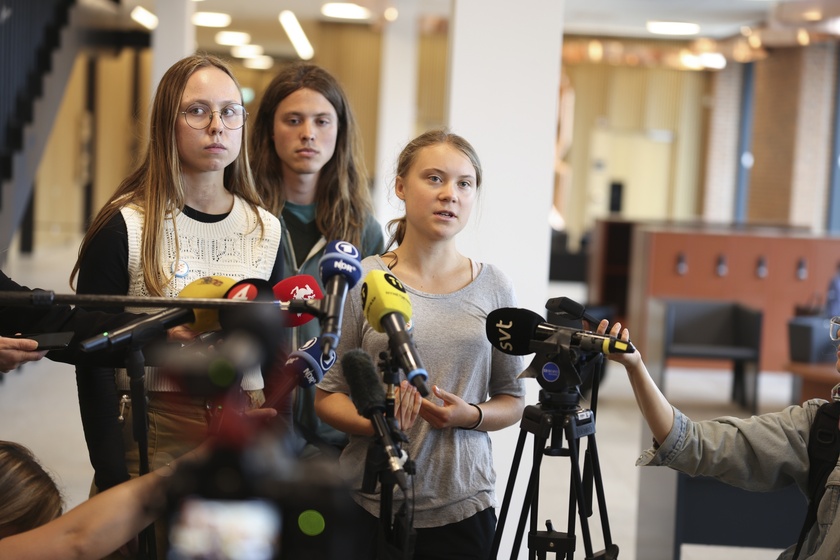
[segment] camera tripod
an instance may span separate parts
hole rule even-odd
[[[533,463],[511,554],[511,560],[516,558],[522,540],[526,517],[530,510],[529,559],[545,560],[547,553],[554,553],[556,558],[573,559],[576,546],[576,509],[581,523],[586,560],[618,558],[618,546],[612,543],[595,436],[595,416],[593,411],[579,407],[580,394],[575,386],[559,392],[541,389],[539,404],[525,407],[520,427],[520,431],[491,552],[491,559],[496,560],[526,439],[528,433],[534,434]],[[571,464],[570,490],[567,533],[555,531],[549,519],[545,531],[537,531],[540,466],[544,455],[569,457]],[[592,515],[592,489],[593,481],[597,496],[605,549],[593,554],[588,518]],[[591,401],[595,407],[599,382],[603,366],[602,355],[593,381]],[[585,437],[587,442],[583,474],[580,465],[580,440]],[[563,446],[564,436],[568,447]]]

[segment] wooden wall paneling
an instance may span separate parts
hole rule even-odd
[[[840,255],[840,238],[823,238],[807,236],[782,235],[763,232],[734,232],[671,231],[661,228],[637,227],[634,232],[633,257],[628,278],[628,323],[634,340],[644,354],[656,343],[647,341],[650,318],[647,313],[652,299],[684,297],[703,299],[731,299],[762,310],[764,314],[761,366],[766,371],[783,371],[789,356],[787,337],[787,322],[795,313],[796,306],[805,304],[814,293],[819,294],[823,305],[827,286],[836,269],[836,260],[825,255]],[[716,259],[722,254],[727,257],[728,274],[721,278],[715,274]],[[683,276],[676,274],[677,255],[682,252],[686,255],[688,270]],[[767,276],[761,279],[755,274],[759,257],[766,258]],[[798,263],[803,259],[807,264],[807,277],[797,277]]]

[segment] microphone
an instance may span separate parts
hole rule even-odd
[[[406,323],[411,319],[412,310],[410,300],[403,285],[395,276],[380,270],[372,270],[367,274],[361,290],[362,304],[365,316],[372,328],[378,332],[386,332],[389,339],[389,345],[392,355],[410,383],[416,387],[424,398],[430,393],[425,383],[429,374],[423,366]]]
[[[242,331],[246,332],[260,341],[264,359],[263,368],[270,367],[277,355],[277,350],[282,336],[281,327],[285,326],[282,315],[276,312],[275,308],[267,305],[263,306],[244,305],[219,310],[219,321],[222,328],[225,332]],[[236,282],[228,291],[224,297],[229,300],[245,302],[272,302],[274,297],[273,289],[269,281],[258,278],[248,278]]]
[[[351,243],[343,241],[332,241],[326,245],[324,254],[319,261],[319,270],[322,282],[325,287],[326,292],[321,303],[321,342],[324,355],[328,355],[329,351],[338,345],[344,305],[347,292],[359,281],[361,274],[360,252]]]
[[[375,367],[369,355],[361,349],[354,349],[344,354],[342,358],[342,367],[345,378],[349,386],[351,397],[359,414],[364,417],[370,419],[373,425],[377,439],[381,442],[385,450],[389,469],[394,476],[397,484],[403,491],[407,491],[408,486],[405,472],[402,465],[403,453],[394,443],[388,421],[384,415],[385,407],[385,391],[377,377]]]
[[[585,320],[591,325],[598,325],[600,321],[588,313],[584,305],[577,302],[566,297],[550,298],[546,304],[546,310],[563,315],[573,320]]]
[[[206,276],[193,281],[183,288],[178,294],[178,298],[223,298],[236,281],[230,277],[220,276]],[[186,326],[197,332],[217,331],[221,328],[219,321],[219,311],[215,309],[194,309],[195,320]]]
[[[164,311],[146,316],[131,322],[111,332],[105,332],[80,342],[80,346],[83,351],[90,352],[106,348],[115,349],[133,343],[141,346],[147,342],[164,337],[168,329],[181,324],[195,321],[195,314],[191,308],[172,308]]]
[[[323,297],[323,293],[316,279],[310,275],[295,275],[280,281],[273,287],[274,299],[289,303],[288,313],[286,317],[287,326],[294,327],[307,323],[314,318],[313,314],[304,312],[304,310],[319,311],[320,301]]]
[[[311,339],[298,349],[292,352],[283,367],[289,377],[297,380],[299,386],[305,388],[313,386],[322,380],[324,373],[332,367],[336,360],[336,353],[331,349],[325,358],[318,337]]]
[[[500,308],[489,313],[486,322],[486,336],[493,346],[504,353],[512,355],[525,355],[542,351],[555,353],[558,346],[568,349],[578,349],[585,352],[593,352],[606,354],[615,353],[632,353],[636,350],[631,343],[617,338],[588,331],[557,326],[545,322],[540,315],[529,310],[517,308]]]

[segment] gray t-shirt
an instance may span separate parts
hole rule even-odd
[[[485,264],[472,283],[451,294],[431,294],[418,291],[406,286],[412,305],[411,326],[416,349],[429,376],[427,386],[437,385],[471,403],[480,403],[497,394],[525,396],[524,384],[517,377],[525,367],[523,357],[503,354],[492,347],[485,334],[486,317],[493,309],[516,306],[512,283],[497,267]],[[491,506],[495,506],[495,472],[493,468],[491,442],[487,432],[458,429],[433,429],[424,419],[419,419],[406,433],[410,441],[403,446],[417,466],[414,481],[415,512],[414,528],[436,527],[461,521]],[[380,352],[388,350],[388,335],[375,331],[364,319],[360,293],[361,281],[348,295],[343,317],[341,340],[337,350],[340,358],[347,351],[358,348],[365,350],[376,362]],[[340,458],[341,469],[356,489],[360,489],[365,467],[366,454],[372,438],[352,435]],[[318,386],[325,391],[350,394],[339,360]],[[374,516],[379,516],[379,488],[375,494],[354,493],[356,501]],[[369,257],[362,261],[364,275],[371,270],[388,270],[380,257]],[[398,489],[394,493],[394,512],[399,508],[402,497]],[[429,399],[442,404],[433,394]]]

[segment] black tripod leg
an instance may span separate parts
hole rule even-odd
[[[570,422],[566,429],[566,434],[569,447],[573,480],[574,498],[578,506],[578,515],[581,525],[581,529],[583,536],[586,558],[593,558],[593,553],[590,530],[586,514],[585,497],[579,461],[579,439],[575,439],[574,428]],[[574,517],[572,514],[570,524],[573,523]]]
[[[498,519],[495,533],[490,555],[490,560],[495,560],[497,557],[503,529],[505,525],[507,516],[511,501],[516,478],[527,434],[527,430],[521,429],[520,433],[516,446],[513,460],[503,500]]]
[[[524,532],[526,519],[538,490],[540,469],[543,452],[547,439],[546,437],[538,438],[535,435],[533,463],[526,491],[514,541],[511,556],[511,560],[515,560],[521,544]],[[535,555],[531,552],[528,557],[533,560]],[[532,521],[536,518],[532,516]]]
[[[605,549],[609,550],[612,545],[611,533],[607,511],[606,501],[596,442],[594,435],[588,436],[587,451],[591,457],[592,472],[598,504],[599,512],[601,520],[603,537],[605,545]]]

